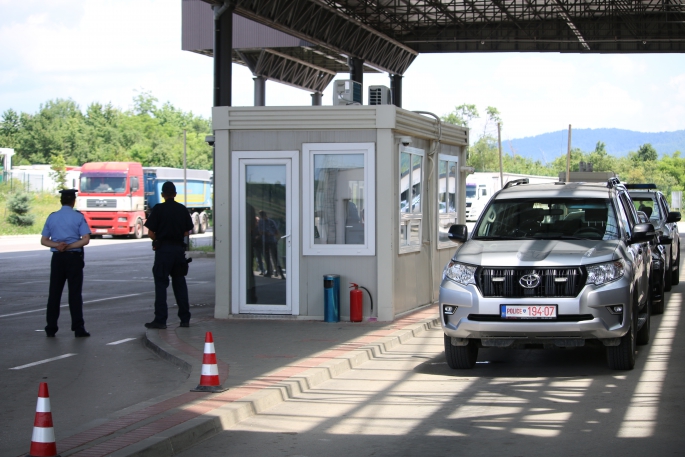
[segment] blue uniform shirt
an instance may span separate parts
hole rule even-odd
[[[82,236],[91,233],[84,216],[80,212],[76,211],[68,205],[64,205],[59,211],[54,212],[49,215],[46,221],[41,235],[47,237],[56,242],[63,242],[70,244],[81,239]],[[57,248],[51,248],[51,252],[58,252]],[[82,251],[79,247],[78,251]]]

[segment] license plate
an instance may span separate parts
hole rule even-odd
[[[501,305],[501,318],[506,319],[552,319],[557,317],[557,305]]]
[[[106,229],[96,229],[95,232],[98,233],[106,233],[109,231]]]

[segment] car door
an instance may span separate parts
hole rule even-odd
[[[649,276],[651,268],[651,254],[648,241],[639,243],[631,244],[628,249],[634,254],[636,272],[636,276],[638,280],[638,299],[642,304],[649,298]],[[619,199],[625,212],[630,229],[630,233],[633,233],[633,228],[639,221],[636,209],[627,193],[620,193]]]

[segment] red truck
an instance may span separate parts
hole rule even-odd
[[[148,231],[143,225],[146,218],[146,199],[142,164],[135,162],[94,162],[84,164],[81,169],[80,184],[77,202],[77,209],[83,213],[94,237],[101,235],[128,236],[139,239]]]

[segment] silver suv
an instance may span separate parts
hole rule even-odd
[[[615,178],[606,183],[578,183],[528,184],[527,179],[512,181],[493,197],[477,222],[470,238],[465,225],[453,225],[449,232],[450,240],[462,243],[444,270],[439,299],[447,363],[452,368],[473,368],[480,347],[578,347],[593,343],[606,347],[608,365],[614,369],[633,369],[636,344],[648,344],[650,328],[650,287],[651,255],[648,243],[655,235],[653,224],[639,222],[636,210],[625,187]]]

